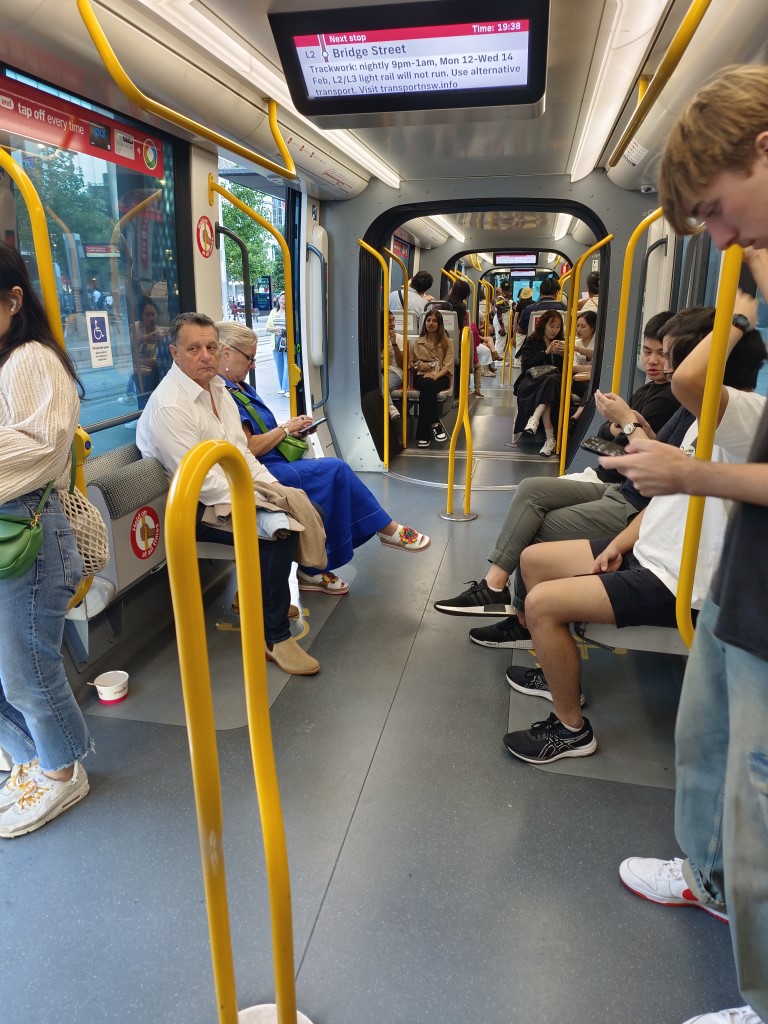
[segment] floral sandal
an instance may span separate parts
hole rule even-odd
[[[429,547],[431,543],[430,537],[417,531],[410,527],[402,525],[398,525],[398,529],[390,536],[384,534],[380,532],[378,535],[381,542],[384,546],[406,551],[422,551]]]
[[[325,572],[314,575],[309,575],[298,570],[297,575],[299,591],[322,592],[334,596],[341,596],[349,592],[350,586],[333,572]]]

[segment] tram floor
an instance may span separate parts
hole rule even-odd
[[[470,524],[444,521],[436,490],[373,474],[365,480],[386,507],[432,535],[432,545],[424,554],[403,556],[371,542],[356,552],[354,586],[346,598],[304,593],[311,631],[304,642],[323,665],[318,677],[281,679],[271,690],[271,716],[291,870],[298,1004],[315,1024],[555,1024],[567,1021],[679,1024],[695,1013],[740,1004],[727,927],[707,915],[658,907],[629,894],[618,880],[618,864],[626,855],[673,856],[672,728],[683,663],[672,657],[587,651],[583,677],[599,747],[594,757],[561,762],[557,772],[538,771],[509,757],[500,741],[512,716],[527,722],[548,715],[550,704],[511,693],[503,677],[512,652],[488,650],[467,642],[468,621],[437,614],[431,604],[480,575],[509,495],[481,490],[473,499],[479,518]],[[171,630],[157,649],[131,659],[131,694],[119,714],[87,714],[98,750],[86,763],[93,788],[85,802],[36,833],[0,846],[4,928],[9,952],[0,965],[1,1018],[11,1024],[147,1024],[207,1024],[217,1020],[186,731],[151,709],[168,705],[159,694],[179,688],[174,636]],[[273,1000],[272,962],[261,836],[243,717],[237,634],[212,630],[234,591],[234,578],[208,611],[214,690],[227,693],[217,734],[221,767],[231,926],[240,1007]],[[533,662],[514,651],[514,662]]]

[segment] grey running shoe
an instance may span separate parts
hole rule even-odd
[[[472,581],[470,587],[456,597],[435,602],[434,607],[437,611],[453,615],[496,616],[509,616],[513,610],[510,603],[511,599],[509,588],[505,587],[502,591],[492,591],[484,580],[479,582]]]
[[[485,627],[475,627],[469,631],[469,637],[472,642],[484,647],[530,650],[534,645],[529,631],[521,625],[514,615],[501,621]]]
[[[509,753],[528,763],[535,764],[546,764],[563,758],[587,756],[595,752],[597,746],[590,723],[585,718],[581,728],[576,732],[571,731],[561,723],[553,712],[546,720],[533,723],[530,729],[510,733],[504,736],[503,742]]]

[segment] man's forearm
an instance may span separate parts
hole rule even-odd
[[[681,491],[688,494],[717,497],[724,499],[768,506],[768,464],[758,463],[739,464],[713,463],[695,459],[690,459],[681,480]]]

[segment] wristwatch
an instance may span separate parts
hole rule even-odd
[[[631,422],[622,426],[622,432],[628,437],[637,429],[642,427],[641,423],[635,422]]]
[[[749,319],[743,314],[734,314],[732,321],[733,326],[739,329],[744,333],[748,332],[751,328]]]
[[[283,430],[287,438],[288,435],[289,437],[290,432],[286,424],[279,424],[279,429]]]

